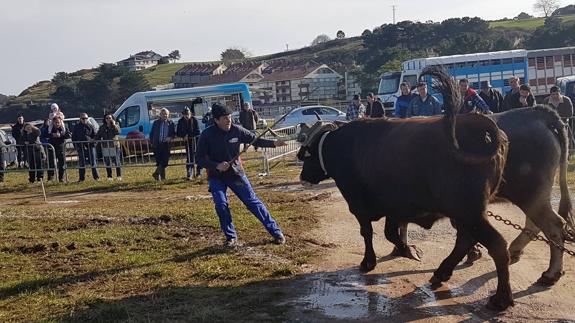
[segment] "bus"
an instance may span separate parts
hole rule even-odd
[[[217,102],[239,112],[244,102],[252,103],[252,99],[250,93],[248,85],[244,83],[233,83],[227,84],[199,87],[155,91],[139,92],[130,96],[113,114],[120,127],[120,138],[136,138],[141,139],[148,138],[153,121],[159,118],[159,113],[162,108],[167,108],[170,112],[170,118],[175,121],[179,119],[184,108],[188,106],[195,118],[199,119],[200,127],[204,127],[201,121],[202,116],[206,113],[211,105]]]
[[[403,82],[407,82],[413,87],[417,84],[420,78],[420,74],[425,67],[432,66],[440,66],[457,80],[464,78],[468,79],[472,88],[479,89],[481,81],[490,81],[493,87],[504,94],[510,90],[508,81],[510,77],[515,76],[519,78],[522,84],[529,84],[534,96],[541,98],[549,93],[549,89],[555,84],[558,78],[575,75],[575,47],[558,48],[534,50],[521,49],[504,51],[458,55],[414,59],[402,62],[402,72],[391,72],[381,75],[378,94],[386,109],[386,114],[393,111],[394,105],[397,98],[401,93],[398,85]]]

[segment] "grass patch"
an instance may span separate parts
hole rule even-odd
[[[191,63],[173,63],[169,64],[163,64],[159,65],[140,71],[145,78],[152,87],[157,85],[171,83],[172,81],[172,77],[179,69]]]
[[[511,19],[507,20],[491,21],[489,23],[490,28],[520,29],[525,30],[533,30],[544,25],[545,19],[543,16],[538,18],[527,19],[519,20],[515,20]],[[567,23],[575,21],[575,15],[566,15],[560,17],[563,23]]]
[[[223,321],[241,317],[240,321],[272,320],[282,312],[271,306],[264,310],[278,292],[274,287],[277,280],[291,277],[299,271],[300,266],[313,257],[316,251],[297,237],[315,225],[312,201],[305,193],[276,191],[273,187],[295,181],[300,169],[280,162],[273,170],[275,176],[260,178],[252,176],[251,181],[257,193],[268,207],[288,238],[288,244],[281,246],[271,244],[271,238],[255,218],[234,195],[230,195],[230,205],[242,247],[232,250],[222,248],[223,237],[205,181],[184,181],[184,167],[168,167],[168,176],[173,179],[160,184],[146,179],[152,168],[126,168],[123,182],[92,182],[47,185],[49,201],[77,200],[78,203],[45,204],[40,197],[40,186],[25,184],[27,174],[7,174],[8,184],[1,188],[0,201],[0,237],[0,321],[145,321],[171,320],[178,321]],[[246,162],[249,174],[255,174],[261,167],[257,161]]]

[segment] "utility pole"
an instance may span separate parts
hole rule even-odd
[[[391,5],[393,13],[393,24],[396,24],[396,9],[397,5]]]
[[[289,51],[289,44],[286,43],[286,52]]]

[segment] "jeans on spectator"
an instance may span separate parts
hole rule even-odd
[[[104,156],[104,162],[106,166],[106,173],[108,178],[112,178],[112,169],[111,165],[113,160],[115,167],[116,165],[116,177],[121,177],[121,152],[119,148],[116,148],[116,155],[114,156]]]
[[[99,180],[99,175],[97,167],[97,156],[95,147],[91,145],[83,144],[76,145],[76,149],[78,153],[79,173],[79,181],[85,181],[86,166],[91,167],[92,176],[95,180]]]

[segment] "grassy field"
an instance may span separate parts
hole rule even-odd
[[[91,182],[47,185],[48,205],[42,201],[40,186],[25,184],[26,174],[9,174],[7,182],[0,190],[0,321],[166,321],[273,321],[282,314],[282,308],[266,306],[285,290],[279,291],[274,285],[297,273],[299,269],[314,253],[307,242],[301,240],[300,235],[315,225],[313,203],[322,198],[301,192],[283,192],[274,188],[294,182],[300,169],[283,163],[273,165],[273,177],[251,177],[252,184],[282,228],[289,241],[283,247],[271,244],[271,238],[259,223],[234,196],[229,200],[242,247],[232,250],[221,248],[223,238],[205,181],[185,182],[183,167],[168,169],[168,181],[160,184],[150,179],[151,168],[126,168],[122,182]],[[261,167],[258,162],[248,163],[248,174],[256,174]],[[76,172],[70,171],[72,181]]]
[[[190,63],[174,63],[170,64],[164,64],[149,68],[140,72],[142,73],[150,85],[151,86],[155,86],[160,84],[164,84],[171,83],[172,76],[174,75],[176,71],[189,64]]]
[[[520,20],[512,20],[492,21],[489,23],[491,28],[496,28],[501,27],[499,28],[515,29],[534,30],[538,27],[544,26],[545,18],[536,18]],[[568,15],[560,17],[564,23],[571,22],[575,21],[575,15]]]

